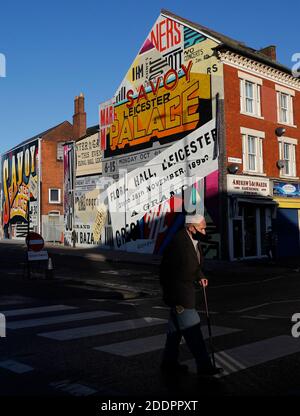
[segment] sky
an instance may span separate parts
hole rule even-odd
[[[0,3],[0,57],[4,55],[6,63],[6,77],[0,77],[0,153],[5,152],[19,143],[65,120],[72,121],[74,96],[84,92],[88,126],[98,124],[98,104],[113,96],[156,20],[162,7],[182,17],[203,25],[243,42],[249,46],[258,49],[271,44],[277,45],[277,58],[279,62],[291,68],[293,64],[292,55],[300,52],[300,1],[292,2],[253,0],[247,3],[231,0],[222,1],[176,0],[138,2],[125,0],[50,0],[15,0]]]

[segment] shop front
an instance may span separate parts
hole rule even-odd
[[[277,204],[270,195],[270,184],[269,179],[263,177],[240,175],[227,175],[228,213],[229,213],[228,220],[229,255],[231,260],[258,258],[266,256],[267,247],[266,246],[266,234],[275,217]]]
[[[276,227],[278,242],[277,253],[279,257],[284,257],[299,256],[300,252],[300,183],[293,182],[273,181],[273,195],[274,199],[278,204],[278,209],[276,221]]]

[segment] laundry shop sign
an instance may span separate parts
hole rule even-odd
[[[253,176],[239,175],[227,175],[227,193],[230,194],[244,195],[253,196],[270,196],[270,183],[269,179],[260,177]]]

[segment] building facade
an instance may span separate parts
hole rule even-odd
[[[299,153],[300,81],[292,75],[291,70],[277,62],[275,45],[256,50],[228,37],[163,10],[113,98],[99,106],[100,137],[103,154],[103,170],[118,183],[112,188],[106,204],[109,212],[113,202],[125,207],[124,212],[111,213],[110,217],[114,246],[117,249],[156,253],[161,253],[173,234],[183,222],[186,210],[182,203],[188,194],[207,218],[210,240],[205,246],[206,257],[235,260],[267,256],[267,234],[271,229],[276,236],[278,256],[299,255],[300,228],[299,217],[299,181],[300,157]],[[175,159],[179,173],[181,164],[199,163],[189,185],[178,179],[181,189],[163,200],[149,194],[143,182],[162,174],[160,166],[171,157],[173,166]],[[215,156],[218,164],[212,164],[208,173],[200,168],[202,158],[206,155],[203,150],[181,160],[173,155],[178,145],[184,154],[190,136],[199,138],[200,128],[213,120],[217,130]],[[122,169],[127,171],[126,181],[133,182],[139,192],[132,193],[120,178]],[[140,200],[146,197],[148,204],[140,205]],[[136,199],[134,205],[131,200],[132,196]],[[190,174],[183,169],[185,177]],[[164,177],[169,178],[167,170]]]
[[[292,76],[289,70],[277,64],[275,46],[264,49],[266,58],[248,53],[243,55],[232,50],[220,50],[219,57],[223,64],[225,101],[224,106],[227,177],[229,258],[234,259],[260,257],[265,256],[267,248],[266,234],[271,228],[277,237],[277,252],[278,256],[299,255],[300,249],[299,240],[299,184],[300,152],[298,144],[300,137],[300,81]]]
[[[183,223],[186,213],[197,211],[204,214],[207,219],[209,239],[204,245],[204,252],[207,257],[233,260],[263,257],[267,255],[266,234],[271,228],[277,234],[277,251],[280,256],[299,254],[300,228],[299,135],[300,81],[292,75],[291,71],[277,62],[275,46],[257,50],[163,9],[113,97],[99,106],[99,125],[87,130],[83,94],[75,98],[72,141],[64,145],[64,244],[70,245],[88,246],[92,245],[136,252],[161,254],[173,235]]]

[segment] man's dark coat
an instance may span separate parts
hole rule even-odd
[[[181,305],[182,307],[190,309],[195,308],[195,281],[199,281],[204,276],[201,269],[203,262],[203,255],[200,256],[200,265],[194,245],[186,230],[182,229],[176,233],[172,240],[164,252],[160,268],[160,282],[162,286],[164,302],[169,306]]]

